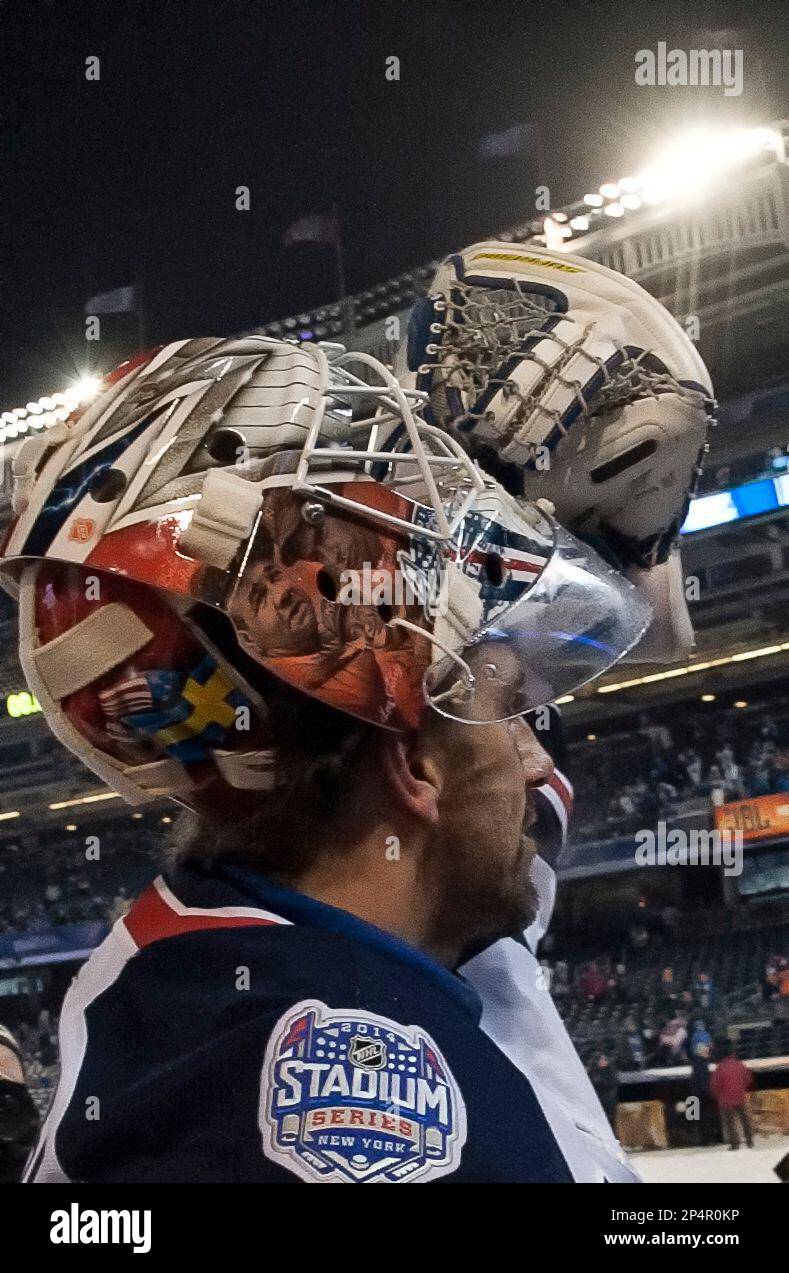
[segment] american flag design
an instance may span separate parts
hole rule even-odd
[[[457,1169],[466,1137],[466,1111],[460,1089],[435,1042],[422,1029],[357,1009],[335,1010],[312,999],[295,1005],[275,1026],[267,1046],[261,1081],[260,1122],[265,1154],[308,1182],[398,1183],[435,1178]]]
[[[147,676],[142,674],[138,674],[126,678],[117,684],[99,691],[98,696],[105,718],[109,721],[117,721],[128,713],[147,711],[153,704],[153,695]]]
[[[431,585],[431,595],[440,595],[438,582],[443,560],[449,560],[461,567],[466,575],[478,582],[483,610],[483,624],[491,623],[519,600],[539,579],[553,552],[553,543],[536,530],[532,531],[525,522],[517,529],[511,525],[496,497],[491,495],[489,509],[475,509],[465,517],[452,542],[443,549],[430,540],[417,535],[412,536],[409,556],[415,566],[436,582]],[[434,527],[435,519],[432,509],[415,503],[412,516],[415,527]],[[493,556],[499,559],[501,575],[499,580],[492,580],[488,567]]]

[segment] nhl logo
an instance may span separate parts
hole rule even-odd
[[[385,1017],[357,1009],[331,1009],[316,999],[296,1003],[275,1025],[267,1045],[260,1088],[260,1124],[265,1154],[306,1182],[396,1183],[437,1178],[457,1169],[466,1139],[466,1109],[459,1087],[436,1043],[419,1026],[406,1026]]]
[[[387,1051],[385,1042],[355,1035],[350,1040],[348,1052],[348,1058],[351,1064],[365,1070],[379,1070],[385,1068],[387,1061]]]
[[[73,519],[70,525],[68,533],[68,540],[81,543],[87,543],[92,537],[96,528],[96,524],[93,519],[85,517],[78,517]]]

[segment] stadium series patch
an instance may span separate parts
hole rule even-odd
[[[435,1178],[457,1169],[466,1137],[466,1112],[460,1090],[436,1044],[422,1029],[359,1010],[330,1009],[320,1001],[306,1000],[297,1004],[278,1020],[267,1045],[261,1082],[260,1121],[265,1154],[308,1182],[394,1183]]]

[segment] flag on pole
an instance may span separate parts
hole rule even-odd
[[[134,286],[127,286],[97,294],[85,302],[84,312],[89,315],[97,315],[119,313],[130,313],[135,311],[136,303],[136,290]]]
[[[287,248],[299,243],[322,243],[336,246],[339,242],[339,226],[336,212],[330,213],[313,213],[300,217],[289,225],[282,236],[282,245]]]

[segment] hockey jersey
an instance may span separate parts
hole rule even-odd
[[[229,865],[218,869],[181,868],[154,882],[82,967],[65,998],[61,1019],[62,1078],[25,1178],[34,1182],[434,1182],[451,1183],[617,1181],[636,1179],[616,1143],[544,986],[533,954],[517,942],[499,943],[456,975],[396,938],[347,913]],[[475,980],[537,999],[540,1008],[512,1019],[512,1003],[494,1003],[487,1016]]]

